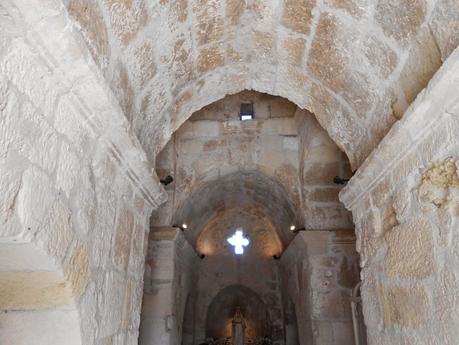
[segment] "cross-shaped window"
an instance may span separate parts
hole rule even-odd
[[[244,237],[243,232],[241,228],[238,228],[232,236],[227,239],[228,243],[230,243],[233,247],[234,245],[234,251],[236,255],[242,255],[244,252],[244,247],[248,246],[250,242],[249,239]]]

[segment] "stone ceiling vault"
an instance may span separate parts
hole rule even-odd
[[[172,133],[195,111],[227,95],[247,88],[287,98],[301,107],[310,110],[340,148],[346,152],[353,167],[358,167],[425,86],[437,69],[458,43],[459,13],[447,9],[458,5],[456,0],[264,0],[176,0],[145,1],[141,0],[63,0],[68,12],[78,25],[95,61],[113,90],[147,153],[154,157],[170,138]]]
[[[288,197],[286,192],[280,184],[258,172],[237,172],[207,183],[194,191],[178,208],[174,216],[174,224],[186,223],[188,227],[185,234],[190,243],[195,247],[199,236],[209,224],[221,222],[227,212],[232,212],[236,209],[247,213],[260,220],[261,224],[267,224],[266,228],[274,228],[284,247],[290,242],[293,236],[289,228],[292,223],[302,225],[301,215],[297,213],[298,208],[294,206]]]

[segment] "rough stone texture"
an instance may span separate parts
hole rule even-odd
[[[276,94],[288,98],[302,108],[309,108],[319,119],[331,115],[335,119],[331,121],[320,121],[331,137],[347,154],[354,169],[360,166],[393,124],[393,115],[400,118],[439,66],[439,56],[444,61],[458,43],[457,6],[457,0],[440,0],[433,3],[422,0],[381,0],[371,4],[363,0],[326,1],[322,4],[312,0],[290,0],[280,3],[270,0],[249,2],[237,0],[218,1],[206,0],[161,1],[153,6],[144,1],[100,0],[90,4],[83,0],[64,1],[72,17],[82,29],[83,38],[115,94],[120,95],[121,103],[132,94],[133,104],[128,115],[144,148],[153,157],[164,147],[177,127],[197,110],[227,95],[249,89]],[[179,122],[174,118],[173,109],[179,98],[188,89],[196,92],[185,102]],[[120,63],[124,65],[129,81],[125,83],[114,83]],[[141,105],[147,95],[156,104],[144,110]],[[359,137],[359,144],[352,144],[341,132]],[[340,107],[351,117],[345,122],[341,121]],[[310,90],[325,87],[327,92],[316,93],[315,100]],[[139,66],[147,66],[148,72],[139,74]],[[141,47],[148,47],[148,56],[140,52]]]
[[[409,0],[401,2],[390,0],[379,0],[376,8],[376,12],[375,16],[377,21],[385,33],[390,37],[402,42],[405,42],[414,36],[423,22],[426,12],[426,2],[423,0]]]
[[[357,245],[361,258],[363,284],[362,288],[363,306],[370,344],[408,343],[417,344],[456,344],[458,335],[457,295],[458,259],[457,241],[459,192],[458,160],[459,154],[459,100],[458,96],[459,84],[456,71],[459,66],[459,51],[456,49],[429,84],[428,88],[416,100],[402,119],[389,133],[340,194],[340,198],[353,213],[356,225]]]
[[[386,242],[388,247],[385,262],[385,274],[391,277],[396,276],[407,278],[425,278],[431,275],[433,270],[433,251],[432,234],[433,230],[428,221],[420,219],[410,223],[406,223],[393,227],[386,235]],[[400,251],[401,246],[406,250]]]
[[[192,268],[193,263],[197,258],[193,249],[187,242],[180,230],[173,228],[152,228],[149,239],[145,274],[140,331],[139,344],[144,345],[182,344],[182,336],[187,332],[181,332],[184,328],[184,319],[189,296],[194,280],[194,274]]]
[[[290,299],[295,306],[300,343],[331,344],[352,344],[352,330],[349,298],[351,289],[356,285],[359,280],[358,256],[355,250],[355,239],[352,231],[343,230],[334,233],[318,231],[303,233],[298,235],[283,254],[281,260],[281,280],[283,284],[284,303]]]
[[[246,88],[283,96],[313,112],[332,140],[348,155],[352,168],[361,167],[341,198],[353,210],[363,271],[365,308],[371,344],[437,343],[436,335],[445,344],[457,343],[457,260],[459,252],[456,232],[459,210],[456,184],[439,185],[431,166],[444,167],[446,176],[453,176],[458,157],[457,47],[457,1],[449,0],[432,2],[381,0],[369,5],[362,1],[273,1],[162,1],[152,4],[142,0],[48,1],[5,0],[0,7],[0,167],[1,274],[26,274],[20,281],[33,281],[34,274],[55,273],[72,293],[56,306],[45,298],[37,310],[18,310],[10,306],[0,317],[7,330],[0,333],[0,343],[21,343],[130,344],[136,343],[143,263],[139,227],[146,232],[150,209],[166,200],[139,142],[153,161],[174,133],[196,110]],[[390,254],[385,251],[393,228],[409,226],[421,214],[432,224],[433,270],[415,264],[418,285],[413,299],[405,298],[411,270],[390,260],[401,252],[394,242]],[[114,266],[118,214],[127,206],[133,215],[136,240],[129,249],[128,265]],[[294,166],[285,164],[273,176],[291,185]],[[315,219],[326,219],[335,212],[341,217],[336,205],[330,205],[328,213],[312,210]],[[301,146],[291,138],[284,138],[281,146],[290,152]],[[329,342],[327,325],[319,321],[315,330]],[[446,65],[423,92],[419,93],[440,65],[440,58]],[[16,295],[19,308],[36,303]],[[406,114],[380,144],[381,140],[406,109]],[[313,190],[312,198],[323,200],[329,197]],[[288,37],[298,40],[284,48],[283,39]],[[428,236],[419,249],[429,253]],[[139,197],[146,203],[139,209],[134,203]],[[391,276],[384,275],[386,258]],[[300,190],[299,200],[310,194]],[[329,173],[333,163],[322,165]],[[332,330],[343,328],[335,323]]]
[[[451,8],[457,8],[458,4],[457,0],[441,0],[436,2],[436,4],[430,23],[433,34],[441,52],[442,59],[444,62],[447,58],[459,44],[459,13],[456,11],[451,11]]]
[[[72,1],[69,5],[72,13],[82,12],[85,36],[100,40],[89,52],[84,44],[69,28],[67,18],[62,16],[56,3],[40,4],[38,8],[22,2],[2,3],[0,25],[3,39],[13,32],[12,27],[30,32],[29,39],[14,35],[0,55],[0,88],[2,94],[1,117],[0,164],[2,193],[0,211],[0,322],[2,326],[0,340],[1,344],[49,344],[54,342],[83,345],[100,344],[108,338],[135,338],[139,323],[143,248],[130,251],[131,233],[135,225],[141,239],[148,230],[149,211],[165,196],[148,166],[145,154],[131,131],[120,107],[115,101],[91,56],[98,55],[97,62],[101,68],[107,58],[108,50],[102,18],[89,19],[100,10],[95,3]],[[130,300],[128,322],[120,324],[124,297]],[[131,215],[128,222],[122,217],[128,207]],[[128,260],[136,267],[126,271]],[[133,286],[128,281],[138,282]]]
[[[251,91],[247,91],[227,97],[196,112],[177,132],[171,141],[156,158],[156,170],[161,178],[174,173],[174,183],[166,187],[170,196],[169,201],[152,214],[152,225],[187,224],[183,234],[198,254],[205,254],[204,260],[194,260],[189,268],[194,273],[193,284],[186,290],[189,295],[183,325],[184,345],[199,344],[209,337],[222,339],[229,336],[228,321],[239,303],[248,318],[247,337],[253,341],[267,335],[277,344],[296,344],[311,341],[322,343],[328,331],[333,333],[333,344],[352,341],[349,306],[349,291],[358,281],[358,266],[353,248],[355,239],[350,232],[340,230],[351,226],[347,214],[337,200],[340,188],[331,182],[335,176],[350,176],[349,165],[344,156],[310,113],[298,110],[296,105],[284,99]],[[243,228],[251,243],[242,257],[236,257],[226,241],[238,227]],[[145,316],[140,338],[145,344],[157,334],[164,343],[170,343],[174,337],[167,333],[163,339],[160,325],[147,328],[148,324],[160,324],[165,321]],[[162,272],[156,279],[167,285],[175,266],[154,258],[149,263],[152,272]],[[160,258],[163,250],[155,241],[173,241],[175,232],[154,228],[151,237],[150,247]],[[304,242],[289,229],[291,224],[310,229],[333,229],[348,235],[341,235],[320,231],[312,233]],[[240,103],[253,103],[256,119],[242,123],[239,118]],[[158,300],[162,285],[154,297],[147,291],[144,297],[151,309],[162,308],[165,303]],[[297,290],[297,275],[315,277],[301,283],[301,290]],[[271,257],[280,255],[282,259],[280,263]],[[309,257],[305,245],[313,252]],[[260,34],[262,40],[270,35]]]
[[[189,233],[199,233],[209,221],[218,222],[218,213],[224,208],[241,208],[244,204],[252,214],[254,208],[268,216],[281,232],[281,241],[288,242],[292,214],[300,218],[298,222],[309,228],[337,229],[350,227],[349,215],[338,202],[339,187],[332,183],[335,176],[348,176],[350,172],[343,154],[307,111],[298,111],[295,105],[281,98],[253,92],[242,92],[212,104],[195,113],[177,132],[174,138],[158,156],[156,169],[161,179],[176,170],[174,184],[167,188],[170,198],[153,216],[155,225],[162,226],[176,222],[186,222],[191,227]],[[255,120],[241,123],[239,116],[240,102],[254,102]],[[262,186],[266,186],[273,194],[269,203]],[[202,196],[207,194],[212,201],[211,207]],[[187,236],[194,244],[197,235]],[[202,218],[193,216],[202,209]],[[175,208],[181,211],[174,215]]]

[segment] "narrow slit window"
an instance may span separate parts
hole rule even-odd
[[[253,103],[241,103],[240,114],[240,120],[242,121],[246,121],[254,119],[254,110]]]

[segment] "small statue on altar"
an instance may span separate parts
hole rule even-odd
[[[246,322],[241,312],[241,310],[239,306],[236,308],[236,312],[233,318],[232,323],[232,345],[244,345],[244,335],[246,326]]]

